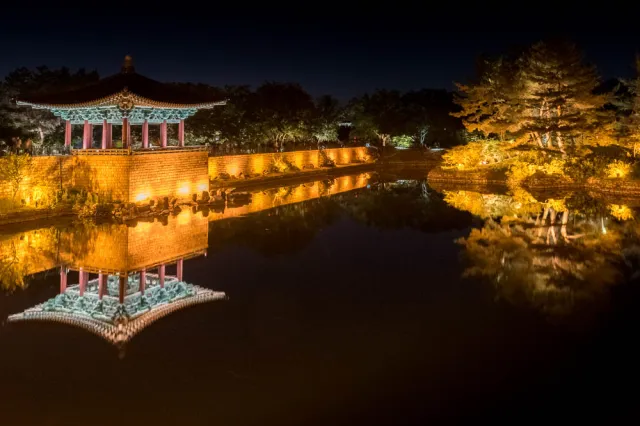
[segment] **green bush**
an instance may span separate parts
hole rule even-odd
[[[409,148],[413,146],[414,142],[413,137],[412,137],[408,135],[401,135],[399,136],[395,136],[391,138],[391,145],[398,148]]]

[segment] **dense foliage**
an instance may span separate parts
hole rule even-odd
[[[467,131],[477,137],[476,141],[450,151],[444,157],[444,167],[470,170],[489,167],[506,169],[512,183],[518,183],[538,173],[576,180],[583,180],[592,177],[626,177],[634,174],[640,139],[640,94],[637,80],[620,82],[612,86],[601,83],[594,67],[585,63],[575,44],[564,42],[540,42],[523,51],[493,59],[483,60],[477,78],[470,84],[459,84],[456,100],[461,110],[452,114],[462,119]]]
[[[369,144],[384,145],[390,143],[402,147],[437,145],[448,146],[456,144],[463,138],[461,120],[450,115],[456,108],[451,93],[441,90],[424,90],[404,93],[382,90],[342,103],[328,94],[315,99],[298,84],[267,82],[254,89],[244,86],[213,87],[204,84],[174,83],[182,90],[208,94],[213,99],[227,99],[227,106],[199,111],[186,122],[186,143],[196,145],[210,144],[214,150],[251,152],[273,150],[312,148],[329,144]],[[43,146],[63,146],[64,124],[48,111],[17,106],[13,101],[17,96],[35,93],[39,94],[70,90],[93,83],[99,79],[97,73],[80,70],[74,73],[65,68],[53,70],[43,66],[32,71],[22,67],[10,73],[0,85],[0,150],[31,151],[33,146],[41,151]],[[74,126],[73,141],[79,145],[82,133],[82,126]],[[159,140],[158,130],[153,125],[150,129],[150,140],[152,144]],[[141,140],[139,128],[134,126],[131,131],[135,146]],[[169,140],[177,140],[177,126],[169,126]],[[94,139],[100,138],[100,128],[96,125]],[[119,128],[114,128],[114,140],[119,138]]]

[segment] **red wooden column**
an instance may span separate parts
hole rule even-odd
[[[107,120],[103,120],[102,135],[102,143],[101,148],[103,149],[107,149],[108,147],[108,134],[109,132]]]
[[[88,272],[84,272],[82,269],[79,272],[79,295],[83,297],[88,281]]]
[[[146,269],[143,269],[140,273],[140,277],[139,290],[141,294],[144,294],[146,286]]]
[[[67,272],[65,267],[62,267],[60,271],[60,294],[64,293],[66,291],[67,283]]]
[[[149,146],[148,131],[149,125],[148,120],[145,119],[142,125],[142,147],[144,148],[148,148]]]
[[[122,123],[122,142],[123,148],[128,148],[130,141],[130,126],[128,120],[128,118],[124,117]]]
[[[103,273],[99,273],[98,278],[98,293],[99,299],[102,299],[105,293],[106,284],[106,280],[107,276],[106,277]]]
[[[182,118],[179,123],[178,132],[178,143],[180,147],[184,147],[184,121]]]
[[[86,119],[84,122],[83,144],[83,149],[87,149],[91,148],[92,140],[92,126]]]
[[[65,136],[64,143],[66,147],[67,147],[71,146],[72,134],[72,125],[70,120],[66,120],[65,125]]]
[[[124,299],[126,291],[128,278],[126,275],[121,275],[119,279],[119,303],[122,304],[124,303]]]
[[[163,288],[165,283],[165,266],[163,263],[158,269],[159,280],[159,284],[161,288]]]
[[[167,148],[167,122],[165,119],[161,124],[160,130],[161,136],[161,147],[165,148],[166,146]]]
[[[177,262],[177,273],[176,273],[178,281],[183,281],[183,259],[179,259]]]
[[[109,123],[107,123],[107,149],[109,149],[113,148],[113,124]]]

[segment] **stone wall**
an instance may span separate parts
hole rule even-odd
[[[277,161],[281,160],[296,165],[299,169],[303,169],[307,166],[312,164],[315,169],[319,166],[319,154],[317,150],[310,150],[306,151],[299,151],[275,153],[209,157],[208,168],[209,179],[214,179],[224,172],[233,177],[239,178],[250,175],[261,174],[271,168]],[[367,156],[367,149],[364,147],[357,147],[353,148],[343,148],[329,149],[325,150],[326,155],[338,165],[346,165],[359,160],[364,160]]]
[[[208,155],[206,151],[193,151],[189,152],[167,152],[148,154],[135,154],[129,157],[131,161],[128,202],[137,202],[144,201],[150,198],[164,196],[180,198],[186,198],[192,195],[209,189],[208,170]]]
[[[129,155],[115,154],[100,155],[92,152],[66,156],[32,157],[30,166],[25,172],[25,177],[16,196],[17,201],[24,200],[27,206],[35,206],[35,201],[42,200],[45,196],[53,196],[57,191],[65,189],[83,190],[99,194],[105,200],[129,202],[141,201],[153,197],[189,197],[193,194],[208,189],[208,172],[207,151],[192,151],[190,152],[167,152]],[[0,198],[10,199],[12,195],[10,182],[0,182]]]
[[[66,188],[81,189],[99,194],[102,197],[107,200],[120,201],[127,201],[129,197],[130,167],[130,156],[126,155],[102,155],[81,154],[68,157],[63,157],[69,164],[67,168],[70,171],[63,173],[62,180],[62,186]],[[68,176],[69,180],[65,181]]]
[[[281,159],[302,169],[311,165],[316,169],[319,164],[319,152],[314,150],[277,153],[214,157],[208,157],[206,151],[195,151],[144,153],[117,153],[81,152],[71,156],[33,157],[15,200],[20,203],[22,199],[27,207],[40,207],[50,204],[58,190],[83,190],[96,193],[105,201],[139,202],[158,197],[188,198],[192,195],[209,189],[209,179],[213,179],[223,173],[236,177],[261,174]],[[346,165],[367,159],[367,151],[365,147],[326,149],[325,154],[338,165]],[[0,200],[10,200],[12,195],[10,182],[0,182]]]
[[[100,194],[101,196],[110,197],[114,200],[127,200],[129,192],[129,156],[123,155],[75,155],[73,156],[57,156],[35,157],[31,158],[31,164],[25,171],[16,200],[24,200],[27,206],[35,206],[36,202],[46,202],[47,197],[53,197],[57,191],[65,189],[82,189]],[[0,198],[10,199],[12,195],[12,188],[10,182],[0,182]]]

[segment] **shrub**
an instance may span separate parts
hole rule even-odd
[[[620,221],[632,220],[634,218],[633,211],[626,205],[609,204],[609,211],[611,216]]]
[[[409,148],[413,145],[414,141],[412,137],[408,135],[402,135],[398,136],[395,136],[391,138],[391,145],[398,148]]]
[[[296,172],[301,169],[291,162],[287,157],[283,156],[279,156],[274,159],[273,168],[280,172]]]
[[[319,166],[322,167],[336,167],[336,165],[334,161],[330,158],[328,156],[324,150],[320,150],[319,153]]]
[[[456,168],[460,170],[471,170],[484,165],[493,165],[502,163],[519,154],[512,150],[513,144],[509,142],[502,142],[495,140],[482,140],[470,142],[466,145],[458,146],[453,148],[443,155],[444,168]]]
[[[615,160],[607,165],[605,169],[605,173],[607,177],[612,178],[622,178],[627,176],[631,173],[632,169],[632,165],[628,163],[624,162],[620,160]]]

